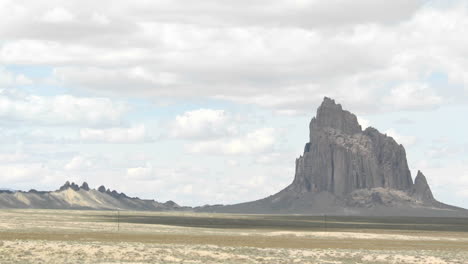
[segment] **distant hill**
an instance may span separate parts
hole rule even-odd
[[[323,102],[317,111],[316,117],[312,118],[309,126],[310,134],[309,142],[305,144],[303,155],[296,159],[296,168],[294,180],[290,185],[278,193],[260,200],[233,205],[219,206],[221,205],[199,207],[194,210],[204,212],[298,214],[364,215],[389,216],[468,216],[468,210],[440,203],[434,197],[423,173],[419,171],[413,183],[407,162],[405,149],[392,138],[371,127],[363,130],[359,124],[355,115],[345,110],[333,100],[325,97]]]
[[[150,210],[157,211],[180,210],[188,209],[180,206],[173,201],[169,201],[162,203],[152,200],[147,200],[129,197],[123,193],[120,193],[114,190],[106,189],[103,185],[96,189],[90,189],[86,181],[80,186],[74,183],[67,182],[56,191],[41,191],[31,190],[26,192],[22,191],[16,191],[6,190],[0,191],[0,208],[27,208],[50,209],[78,209],[123,210]]]
[[[16,190],[8,188],[0,188],[0,192],[4,191],[9,192],[15,192]]]

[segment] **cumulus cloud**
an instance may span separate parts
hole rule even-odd
[[[248,126],[243,118],[239,116],[235,116],[223,110],[205,109],[188,111],[176,116],[174,120],[169,124],[169,136],[175,139],[189,140],[190,142],[186,144],[186,149],[189,153],[210,154],[236,155],[245,154],[258,154],[270,149],[275,145],[277,137],[277,131],[272,128],[253,128]],[[235,166],[236,162],[229,162],[229,166]]]
[[[187,139],[202,139],[222,137],[235,134],[237,130],[233,123],[235,121],[224,110],[204,109],[197,109],[199,110],[188,111],[180,115],[176,116],[174,121],[169,125],[170,127],[169,136],[174,138]]]
[[[58,23],[69,22],[74,20],[74,16],[67,10],[61,7],[57,7],[48,11],[43,15],[42,20],[46,22],[54,23]]]
[[[281,165],[287,168],[288,167],[293,168],[294,162],[294,161],[301,153],[294,152],[288,151],[273,151],[275,152],[271,152],[263,153],[255,158],[255,162],[261,165],[262,166],[268,166]]]
[[[233,155],[240,154],[254,154],[263,152],[273,147],[276,137],[274,128],[261,128],[248,133],[246,135],[232,138],[202,141],[188,145],[188,151],[192,153],[219,154]]]
[[[16,143],[24,144],[40,144],[59,145],[68,143],[72,143],[77,141],[75,133],[67,133],[67,129],[59,128],[50,126],[43,128],[39,128],[32,126],[27,125],[23,127],[21,126],[11,126],[10,121],[3,119],[0,123],[0,142],[3,144],[18,144]]]
[[[466,53],[463,25],[467,23],[467,6],[456,2],[444,5],[419,0],[377,1],[364,0],[354,1],[306,1],[294,2],[281,0],[269,1],[259,0],[247,2],[208,1],[201,5],[182,1],[161,1],[129,4],[123,1],[113,1],[111,10],[105,2],[89,5],[71,1],[63,3],[40,1],[27,7],[15,2],[6,2],[2,9],[0,31],[6,40],[0,45],[0,62],[55,65],[55,78],[67,87],[77,87],[101,94],[119,94],[163,100],[167,97],[208,97],[272,108],[283,114],[297,114],[307,110],[325,95],[331,96],[361,112],[378,110],[425,109],[439,105],[443,102],[437,88],[410,91],[402,87],[427,87],[427,76],[433,72],[444,72],[452,83],[465,84],[468,79],[464,70],[468,63],[462,54]],[[23,22],[35,14],[47,14],[55,20],[68,23]],[[412,101],[397,101],[403,95],[414,97]],[[421,95],[433,89],[430,97]],[[435,17],[439,23],[432,26]]]
[[[29,78],[22,74],[15,74],[4,69],[4,68],[0,67],[0,89],[2,89],[6,87],[12,87],[20,85],[29,85],[33,83],[33,81]]]
[[[234,166],[227,170],[222,165],[222,171],[220,171],[213,166],[204,167],[200,164],[193,166],[182,165],[170,167],[152,165],[150,162],[144,165],[132,167],[128,169],[126,178],[139,185],[138,190],[143,193],[152,193],[157,192],[157,199],[162,200],[175,199],[179,204],[190,205],[197,205],[219,203],[228,203],[239,202],[258,199],[271,194],[286,186],[292,179],[293,173],[290,169],[279,166],[271,166],[264,170],[259,170],[259,167],[250,166],[248,171],[241,170],[241,166]]]
[[[65,164],[64,169],[68,171],[82,171],[86,170],[95,169],[104,163],[103,160],[96,157],[92,157],[85,155],[75,155],[70,161]]]
[[[139,125],[131,127],[128,128],[116,127],[100,129],[86,128],[80,130],[80,139],[86,142],[101,143],[139,143],[146,142],[150,140],[150,138],[147,134],[145,125]]]
[[[151,164],[147,164],[146,166],[140,167],[128,168],[127,171],[127,177],[133,180],[147,180],[151,179],[155,176],[153,168]]]
[[[415,109],[421,109],[435,107],[440,106],[443,102],[442,97],[437,95],[434,91],[424,84],[420,84],[416,83],[414,84],[406,83],[402,85],[392,88],[390,93],[384,100],[387,104],[393,106],[398,109],[408,110]]]
[[[0,169],[2,172],[2,177],[1,181],[4,182],[16,183],[20,182],[31,181],[31,180],[38,181],[42,176],[55,174],[55,172],[49,169],[45,164],[41,163],[31,163],[27,164],[25,163],[20,166],[15,165],[17,164],[11,165],[7,164],[3,165],[0,165]]]
[[[11,90],[0,90],[0,115],[2,118],[19,121],[24,121],[58,125],[69,124],[77,124],[95,126],[115,124],[120,123],[123,115],[127,110],[127,106],[122,103],[116,103],[107,98],[87,97],[78,97],[70,95],[43,96],[28,94]]]
[[[28,157],[29,156],[25,154],[20,152],[17,152],[13,153],[0,153],[0,163],[12,163],[21,162],[25,161]]]

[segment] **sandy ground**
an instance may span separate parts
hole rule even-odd
[[[0,210],[0,263],[232,263],[418,263],[468,263],[468,232],[369,230],[342,230],[326,231],[291,230],[227,229],[183,227],[153,224],[142,224],[105,221],[99,216],[112,214],[116,212],[88,211],[20,210]],[[122,212],[144,217],[163,213]],[[217,218],[230,217],[251,217],[247,216],[212,215]],[[184,214],[174,212],[175,216]]]
[[[358,250],[320,249],[311,250],[259,248],[247,247],[223,247],[211,245],[193,245],[175,244],[167,245],[147,243],[135,243],[119,242],[115,243],[105,242],[44,241],[43,240],[31,241],[0,241],[0,263],[430,263],[434,264],[451,263],[467,263],[466,253],[458,252],[407,251],[375,250]]]

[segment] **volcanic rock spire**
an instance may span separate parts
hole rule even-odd
[[[345,110],[332,99],[325,97],[316,114],[309,124],[310,135],[309,140],[305,145],[303,155],[296,159],[296,168],[294,180],[289,186],[277,193],[259,200],[231,205],[204,206],[195,210],[206,212],[243,213],[272,213],[279,214],[284,213],[320,215],[326,214],[333,215],[390,216],[468,216],[468,210],[444,204],[435,200],[423,174],[419,172],[413,184],[406,158],[406,153],[404,147],[396,142],[393,138],[381,133],[377,129],[369,127],[363,131],[355,115]]]
[[[403,146],[396,143],[394,139],[383,134],[373,128],[368,128],[363,132],[355,115],[343,109],[340,104],[336,104],[334,100],[326,97],[317,111],[317,115],[310,121],[310,141],[306,144],[303,155],[296,160],[296,171],[295,180],[289,188],[297,192],[316,192],[327,191],[338,196],[344,196],[357,189],[382,187],[400,190],[408,190],[413,185],[406,159],[406,154]]]
[[[414,184],[412,188],[411,193],[414,197],[421,201],[426,202],[434,202],[435,200],[428,184],[426,178],[421,171],[418,171],[417,175],[415,179]]]

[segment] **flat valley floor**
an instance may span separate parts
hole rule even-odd
[[[468,263],[468,218],[382,218],[281,215],[239,215],[177,212],[172,213],[152,212],[61,210],[0,210],[0,263],[183,263],[272,263],[432,263]]]

